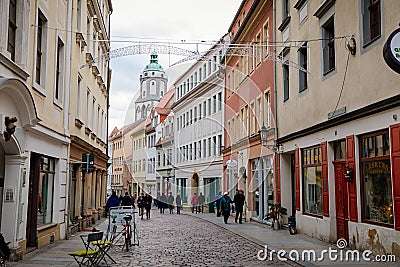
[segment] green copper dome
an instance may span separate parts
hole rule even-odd
[[[153,51],[151,55],[150,64],[147,65],[144,69],[144,71],[163,71],[162,65],[158,64],[158,57],[157,53]]]

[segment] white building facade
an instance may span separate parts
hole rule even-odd
[[[177,190],[176,193],[181,195],[183,203],[189,204],[194,193],[198,195],[203,192],[206,203],[214,201],[216,195],[220,190],[221,186],[222,168],[222,157],[221,150],[223,143],[223,100],[224,78],[223,71],[220,67],[219,63],[222,57],[222,48],[218,49],[215,45],[202,59],[198,61],[176,80],[175,85],[175,102],[173,106],[174,118],[174,141],[176,166],[174,171]]]

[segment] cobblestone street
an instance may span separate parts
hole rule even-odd
[[[113,248],[113,256],[121,266],[212,266],[264,266],[269,264],[276,266],[297,266],[295,263],[275,262],[262,262],[257,259],[257,253],[262,248],[258,245],[218,226],[204,220],[187,215],[179,215],[175,214],[171,215],[167,212],[161,215],[157,210],[152,210],[152,218],[149,220],[137,220],[138,224],[140,239],[140,246],[134,246],[131,251],[127,252],[117,246]]]

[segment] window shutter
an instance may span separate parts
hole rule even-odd
[[[328,168],[327,149],[327,142],[322,142],[321,144],[322,164],[322,187],[323,207],[323,215],[327,217],[329,217],[329,197],[328,172]]]
[[[281,189],[280,172],[280,155],[278,154],[277,153],[275,157],[275,161],[276,179],[276,202],[281,202]]]
[[[349,212],[350,220],[354,222],[358,222],[357,205],[357,192],[356,183],[355,160],[354,149],[355,151],[354,142],[354,135],[351,135],[346,137],[346,166],[353,169],[353,178],[352,182],[348,183],[348,187],[349,193],[348,191],[349,199]]]
[[[299,158],[299,150],[297,147],[295,150],[295,188],[296,206],[296,210],[299,211],[300,211],[300,177]]]
[[[400,231],[400,124],[391,125],[390,128],[391,149],[392,173],[393,193],[394,209],[394,218],[395,230]]]

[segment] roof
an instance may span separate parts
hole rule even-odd
[[[122,136],[123,136],[124,133],[129,131],[133,129],[138,126],[138,125],[144,121],[144,119],[141,119],[135,122],[124,126],[119,130],[115,132],[114,131],[117,128],[115,127],[114,129],[112,133],[115,133],[111,135],[110,134],[109,141],[111,141]]]
[[[173,87],[171,87],[165,94],[156,107],[163,108],[171,108],[172,106],[172,104],[170,100],[174,97],[175,88]]]
[[[157,53],[153,51],[151,54],[150,64],[146,65],[146,68],[145,66],[144,71],[163,71],[163,70],[162,66],[158,63],[158,57]]]

